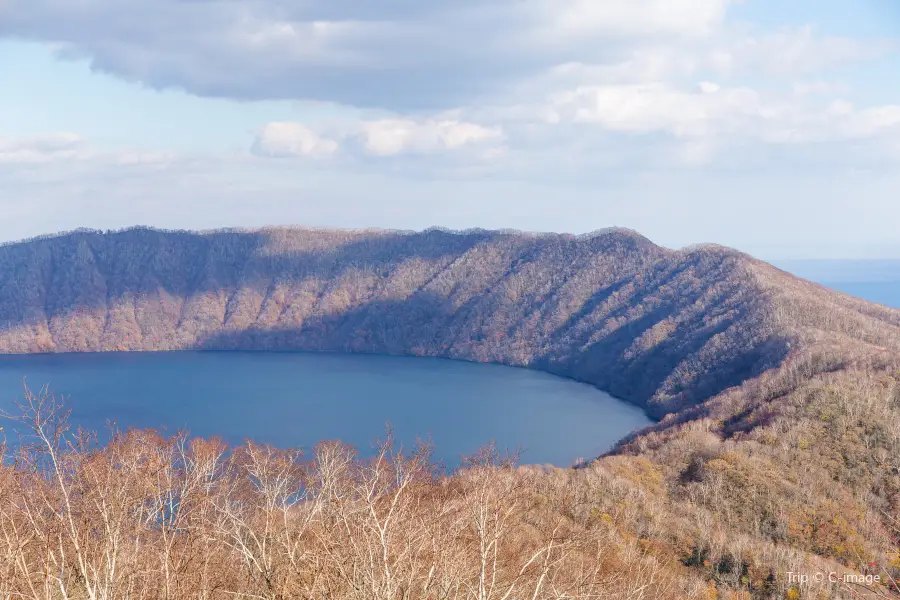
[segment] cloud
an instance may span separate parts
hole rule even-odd
[[[637,133],[660,131],[683,137],[731,133],[748,128],[749,122],[764,118],[765,110],[756,91],[746,88],[721,89],[717,83],[701,82],[697,91],[683,91],[661,83],[633,85],[586,86],[551,96],[551,122],[569,121],[595,124],[611,131]]]
[[[757,131],[761,139],[774,143],[805,144],[838,141],[868,140],[874,143],[883,143],[891,144],[900,139],[900,105],[884,105],[858,109],[851,103],[845,100],[834,100],[823,108],[813,109],[797,106],[776,116],[777,128],[764,128]]]
[[[870,59],[892,50],[890,42],[825,35],[812,26],[764,30],[727,19],[730,0],[443,0],[431,1],[285,0],[128,0],[0,0],[0,34],[54,44],[62,56],[90,61],[94,68],[155,88],[178,87],[196,95],[243,99],[286,98],[356,106],[354,120],[322,124],[286,121],[261,122],[249,152],[260,157],[330,158],[329,169],[387,164],[399,171],[433,173],[438,169],[500,173],[530,178],[553,171],[589,178],[599,169],[647,169],[707,165],[733,160],[737,147],[792,147],[807,165],[817,152],[796,149],[801,145],[873,138],[871,154],[878,157],[881,148],[896,148],[896,106],[857,107],[838,98],[849,90],[823,82],[832,66]],[[164,155],[119,155],[120,163],[165,161]],[[57,152],[59,158],[91,151],[84,147]],[[784,149],[772,155],[790,158]]]
[[[334,155],[339,149],[339,142],[323,137],[302,124],[294,122],[273,122],[264,126],[257,136],[251,151],[255,154],[262,156],[277,157],[307,157],[320,158]]]
[[[440,118],[423,119],[395,117],[332,123],[330,135],[297,122],[275,122],[265,125],[256,137],[250,152],[258,156],[273,157],[309,157],[318,158],[334,156],[343,150],[348,152],[356,150],[364,155],[381,158],[408,155],[432,155],[467,149],[470,157],[483,158],[497,155],[498,145],[504,139],[500,127],[489,127],[445,116]]]
[[[821,81],[795,81],[792,86],[793,92],[798,95],[812,95],[812,94],[833,96],[846,94],[851,91],[849,86],[841,82]]]
[[[502,140],[503,135],[500,129],[495,127],[486,127],[473,123],[448,119],[414,121],[416,120],[392,118],[369,121],[362,123],[360,137],[366,152],[376,156],[392,156],[405,153],[430,153],[456,150],[469,146],[478,146]]]
[[[16,138],[8,137],[0,137],[0,163],[41,163],[64,159],[82,159],[90,157],[92,153],[83,139],[78,134],[61,132]]]
[[[882,132],[889,131],[900,133],[900,105],[889,105],[869,108],[856,112],[850,112],[847,119],[846,130],[852,137],[868,137]]]
[[[82,173],[97,168],[137,167],[164,168],[176,163],[191,164],[188,157],[169,152],[149,152],[125,149],[112,151],[98,148],[82,135],[70,132],[55,132],[23,137],[0,137],[0,164],[5,165],[7,174],[22,174],[37,173],[40,177],[52,179],[53,174],[68,168]]]
[[[551,94],[545,102],[519,110],[535,117],[539,115],[548,126],[582,124],[607,134],[641,135],[649,158],[653,144],[673,148],[678,163],[697,164],[712,161],[720,149],[753,142],[774,145],[792,145],[861,140],[871,140],[877,164],[884,162],[876,150],[895,146],[900,137],[900,105],[882,105],[858,109],[846,100],[821,101],[814,95],[770,91],[765,93],[746,87],[729,87],[714,82],[703,81],[686,88],[662,82],[641,84],[589,85]]]
[[[360,0],[311,0],[298,3],[270,0],[252,2],[161,0],[8,0],[0,5],[0,34],[56,44],[62,56],[89,60],[93,68],[156,88],[180,88],[194,94],[245,99],[303,99],[396,110],[453,108],[496,93],[543,70],[571,61],[607,62],[628,52],[634,40],[705,36],[721,25],[729,0],[469,0],[440,1],[388,0],[376,3]]]
[[[800,27],[787,27],[774,31],[759,32],[745,27],[729,31],[727,38],[719,40],[713,53],[716,67],[722,73],[756,70],[771,75],[791,76],[800,73],[809,73],[844,64],[869,60],[896,51],[896,41],[885,39],[857,39],[844,36],[822,35],[811,24]]]
[[[557,64],[524,80],[515,90],[521,96],[580,85],[636,84],[663,81],[672,84],[683,84],[698,80],[716,80],[735,81],[747,79],[794,82],[800,77],[857,62],[862,62],[892,53],[898,45],[890,40],[874,39],[857,39],[819,34],[813,27],[784,28],[776,31],[758,31],[750,26],[725,23],[710,35],[662,39],[654,38],[633,40],[619,52],[592,61],[588,52],[575,60]],[[821,84],[815,88],[798,83],[798,90],[824,93],[827,89]],[[836,91],[837,85],[829,91]]]

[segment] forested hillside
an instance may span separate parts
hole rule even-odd
[[[795,279],[735,251],[713,246],[673,253],[632,232],[618,229],[580,237],[481,231],[457,233],[433,229],[420,233],[286,229],[197,233],[132,229],[111,233],[85,231],[0,246],[0,352],[13,353],[203,348],[292,349],[411,354],[534,366],[587,381],[624,398],[647,406],[657,416],[706,399],[781,362],[789,353],[792,339],[817,336],[817,330],[878,346],[897,348],[900,314],[841,297]]]
[[[523,543],[504,546],[504,577],[527,577],[535,598],[821,598],[896,597],[900,551],[900,312],[834,292],[727,248],[706,246],[676,251],[661,248],[634,232],[616,229],[583,236],[486,231],[347,231],[292,229],[192,233],[137,229],[115,232],[83,231],[0,246],[0,351],[8,353],[212,348],[341,351],[426,355],[527,366],[578,378],[645,407],[661,422],[621,443],[613,453],[577,470],[511,469],[488,463],[448,479],[435,478],[404,491],[406,527],[456,553],[463,566],[473,543],[464,520],[441,521],[449,514],[501,515]],[[367,502],[391,502],[401,492],[341,451],[341,474],[316,460],[300,469],[320,485],[325,477],[347,477],[344,500],[366,532]],[[246,546],[235,556],[227,544],[216,546],[217,560],[246,565],[247,597],[285,598],[308,584],[319,563],[279,567],[278,577],[258,571],[261,558]],[[431,598],[427,592],[356,593],[346,577],[357,566],[353,535],[342,550],[329,546],[335,517],[325,502],[309,523],[342,591],[324,597]],[[828,580],[798,584],[787,573],[818,572],[879,576],[881,583],[862,587]],[[130,463],[111,451],[135,456],[135,439],[127,438],[91,467],[127,478]],[[561,531],[579,547],[543,571],[533,565],[551,556]],[[406,555],[411,540],[399,529],[379,559]],[[429,582],[441,560],[422,548],[422,563],[411,569]],[[243,490],[261,503],[229,536],[268,513],[259,488]],[[227,512],[197,526],[204,536],[236,515]],[[585,595],[554,595],[551,589],[594,589]],[[482,591],[441,597],[501,598]],[[251,479],[261,481],[251,466],[231,465]],[[175,452],[164,442],[152,441],[153,452]],[[73,474],[89,464],[76,451]],[[279,454],[265,469],[293,462]],[[462,580],[477,572],[475,562],[460,571]],[[402,460],[390,458],[385,469],[397,469]],[[514,508],[505,507],[503,498],[515,495]],[[246,459],[259,470],[259,453]],[[588,572],[597,574],[591,583],[578,577]],[[474,521],[481,536],[487,523]]]

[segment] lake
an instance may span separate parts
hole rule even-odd
[[[8,411],[22,392],[23,376],[33,391],[48,383],[52,392],[67,398],[74,423],[92,429],[103,429],[108,418],[121,427],[165,428],[171,432],[184,427],[196,436],[219,436],[234,444],[248,438],[282,447],[309,447],[319,441],[338,439],[366,452],[390,423],[397,439],[407,447],[418,437],[432,439],[436,458],[451,465],[493,440],[499,449],[522,449],[521,462],[570,466],[576,458],[600,455],[627,434],[651,423],[643,411],[590,386],[537,371],[440,359],[344,354],[211,352],[168,352],[0,356],[0,406]]]

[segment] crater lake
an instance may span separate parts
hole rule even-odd
[[[533,370],[442,359],[352,354],[216,352],[158,352],[148,353],[53,354],[0,357],[0,409],[15,412],[15,400],[23,398],[23,380],[33,392],[45,386],[71,410],[71,424],[102,433],[112,421],[119,428],[153,428],[171,433],[184,428],[193,436],[217,436],[234,445],[247,438],[281,447],[309,447],[322,440],[337,440],[354,445],[365,455],[390,423],[397,441],[409,449],[418,438],[432,441],[435,458],[451,466],[493,440],[501,451],[520,451],[520,463],[570,466],[579,457],[592,458],[610,449],[620,438],[652,422],[642,410],[588,385]],[[7,434],[15,428],[7,422]]]

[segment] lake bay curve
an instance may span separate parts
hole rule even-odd
[[[192,436],[218,436],[235,445],[248,438],[282,447],[310,447],[319,441],[339,439],[366,453],[390,422],[398,441],[409,448],[418,437],[433,441],[435,458],[451,465],[493,440],[501,451],[522,449],[521,463],[569,466],[578,458],[601,455],[626,435],[652,423],[642,410],[588,385],[534,370],[432,358],[356,354],[188,351],[117,353],[58,354],[0,357],[0,407],[8,411],[22,394],[23,377],[32,391],[47,384],[55,395],[66,398],[74,424],[98,431],[109,419],[122,428],[187,429]]]

